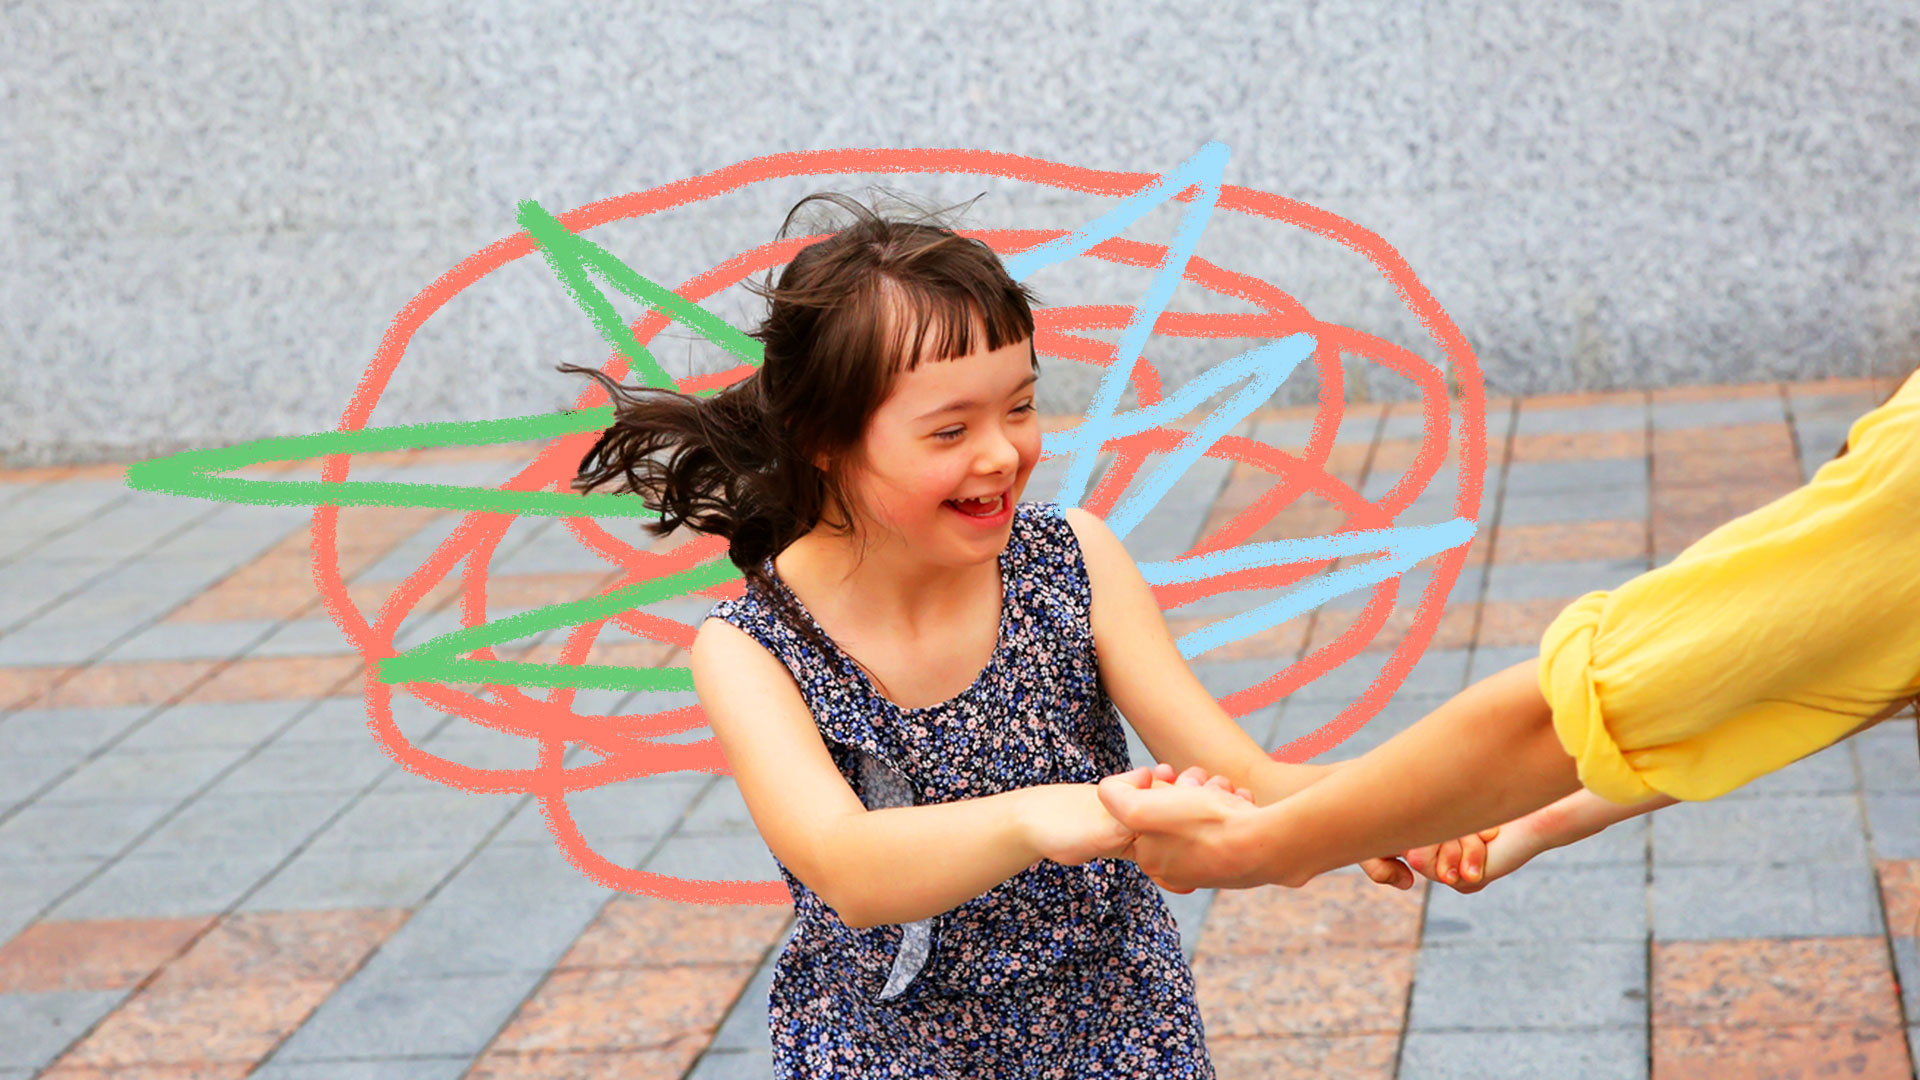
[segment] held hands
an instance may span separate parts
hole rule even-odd
[[[1195,784],[1227,790],[1231,789],[1249,803],[1255,802],[1252,793],[1244,788],[1234,789],[1225,777],[1208,775],[1203,768],[1194,765],[1176,778],[1172,766],[1161,762],[1151,770],[1152,784],[1149,790],[1170,784],[1177,786]],[[1402,890],[1411,889],[1416,880],[1414,873],[1400,859],[1389,856],[1364,860],[1359,866],[1373,882]],[[1159,881],[1163,886],[1177,892],[1191,892],[1192,888],[1174,889],[1164,881]],[[1131,783],[1135,773],[1122,774]]]
[[[1076,865],[1100,858],[1133,858],[1132,847],[1140,834],[1117,821],[1105,808],[1095,786],[1080,784],[1058,784],[1032,789],[1034,801],[1025,819],[1029,841],[1039,856],[1064,865]],[[1235,789],[1225,777],[1209,777],[1197,767],[1178,779],[1182,786],[1200,786],[1250,804],[1253,794],[1245,789]],[[1164,787],[1176,786],[1172,766],[1161,763],[1149,775],[1151,786]]]
[[[1543,852],[1579,841],[1622,821],[1675,804],[1678,800],[1666,794],[1631,804],[1615,804],[1583,788],[1495,829],[1407,853],[1406,859],[1418,871],[1465,894],[1477,891],[1488,883],[1510,873]]]
[[[1139,834],[1129,855],[1155,882],[1170,891],[1184,893],[1203,887],[1260,883],[1250,876],[1252,867],[1237,835],[1229,835],[1228,830],[1255,812],[1251,792],[1236,788],[1224,777],[1211,777],[1198,766],[1174,777],[1172,768],[1164,764],[1107,777],[1099,785],[1099,799],[1118,820]]]
[[[1148,789],[1170,786],[1203,786],[1234,794],[1248,803],[1255,803],[1253,793],[1248,789],[1235,787],[1229,778],[1221,775],[1211,775],[1201,766],[1193,766],[1177,775],[1172,765],[1161,761],[1147,770],[1151,782]],[[1132,773],[1122,775],[1132,776]]]
[[[1500,834],[1501,828],[1497,826],[1438,844],[1409,850],[1401,856],[1412,870],[1437,883],[1447,885],[1462,893],[1476,892],[1500,874],[1488,874],[1490,847]]]

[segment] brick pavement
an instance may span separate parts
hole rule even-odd
[[[783,909],[709,908],[608,893],[562,860],[528,797],[456,792],[399,770],[363,728],[360,662],[321,610],[307,569],[307,514],[297,509],[227,506],[129,492],[113,466],[0,472],[0,1078],[266,1077],[271,1078],[764,1077],[767,966],[787,926]],[[1381,890],[1346,872],[1302,888],[1174,897],[1222,1077],[1911,1077],[1920,1021],[1920,771],[1912,719],[1901,719],[1711,804],[1677,807],[1550,855],[1478,896]],[[1386,709],[1332,756],[1373,746],[1475,677],[1522,659],[1560,604],[1665,560],[1722,520],[1778,496],[1834,452],[1850,420],[1888,391],[1864,381],[1548,397],[1489,403],[1489,468],[1478,536],[1427,654]],[[773,869],[729,780],[681,773],[579,793],[569,803],[595,849],[624,864],[685,877],[770,879]],[[489,602],[511,610],[595,594],[613,575],[550,522],[519,522],[495,552]],[[1269,493],[1271,479],[1253,468],[1206,459],[1127,540],[1139,559],[1169,558]],[[376,607],[451,529],[452,516],[423,511],[346,510],[339,532],[355,603]],[[1352,628],[1363,604],[1347,596],[1306,617],[1195,659],[1195,670],[1217,695],[1238,691]],[[1354,662],[1240,722],[1271,747],[1308,733],[1364,684],[1409,626],[1415,589],[1410,588]],[[1411,463],[1420,420],[1408,407],[1352,407],[1327,471],[1368,498],[1386,493]],[[451,759],[483,767],[532,765],[531,746],[403,699],[396,720],[411,740]],[[389,455],[354,466],[392,477],[475,483],[502,476],[503,456],[472,451]],[[1307,493],[1241,540],[1316,535],[1345,523],[1330,501]],[[1243,430],[1283,447],[1306,442],[1304,413],[1259,413]],[[403,644],[458,624],[445,586],[402,629]],[[1180,633],[1257,602],[1229,595],[1168,612]],[[604,646],[597,659],[647,665],[676,663],[672,647],[630,641]],[[686,694],[595,698],[592,708],[646,713],[688,701]],[[1447,517],[1445,500],[1423,498],[1403,521]],[[685,599],[658,609],[681,619],[699,614]]]

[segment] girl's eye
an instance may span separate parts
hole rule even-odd
[[[950,442],[960,439],[964,436],[966,429],[961,427],[937,431],[931,436],[938,440]],[[1031,400],[1011,410],[1014,414],[1035,413],[1035,404]]]

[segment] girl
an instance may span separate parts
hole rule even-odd
[[[1134,850],[1140,863],[1168,885],[1298,884],[1343,862],[1343,851],[1411,850],[1414,863],[1446,882],[1478,885],[1538,853],[1678,799],[1708,800],[1896,714],[1920,695],[1920,370],[1885,403],[1854,423],[1842,452],[1802,488],[1710,532],[1670,562],[1610,592],[1592,592],[1569,606],[1545,631],[1541,656],[1477,683],[1407,730],[1285,804],[1255,810],[1191,791],[1147,792],[1144,772],[1103,784],[1104,802],[1126,826],[1144,831]],[[1472,832],[1523,815],[1500,833]],[[1439,849],[1418,849],[1450,836],[1463,837]]]
[[[619,477],[663,514],[650,528],[662,534],[682,524],[727,538],[748,590],[711,610],[691,649],[695,688],[751,813],[792,893],[798,925],[777,960],[768,1011],[779,1077],[1212,1077],[1177,929],[1149,879],[1124,858],[1133,837],[1102,809],[1095,783],[1128,765],[1116,704],[1159,760],[1216,774],[1214,794],[1271,801],[1302,787],[1318,769],[1274,763],[1217,705],[1182,662],[1143,578],[1115,536],[1087,512],[1019,501],[1040,451],[1031,298],[986,246],[927,221],[887,220],[842,195],[816,195],[793,209],[824,201],[852,215],[853,223],[799,251],[766,295],[763,368],[708,401],[610,384],[618,419],[581,465],[582,489]]]

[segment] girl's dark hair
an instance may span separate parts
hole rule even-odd
[[[565,364],[560,370],[591,376],[606,389],[615,407],[615,421],[582,459],[573,486],[583,492],[618,479],[662,516],[645,527],[661,536],[682,525],[729,540],[731,559],[755,589],[792,615],[792,623],[819,646],[818,635],[766,573],[765,562],[823,521],[839,532],[858,535],[848,480],[868,423],[900,374],[926,360],[946,360],[1032,338],[1034,295],[1011,278],[991,248],[944,225],[935,211],[915,209],[909,217],[890,218],[844,194],[810,195],[792,207],[778,235],[786,239],[804,209],[841,210],[851,221],[802,248],[778,275],[747,287],[768,301],[767,316],[751,334],[765,347],[762,368],[706,400],[665,389],[623,386],[596,370]]]

